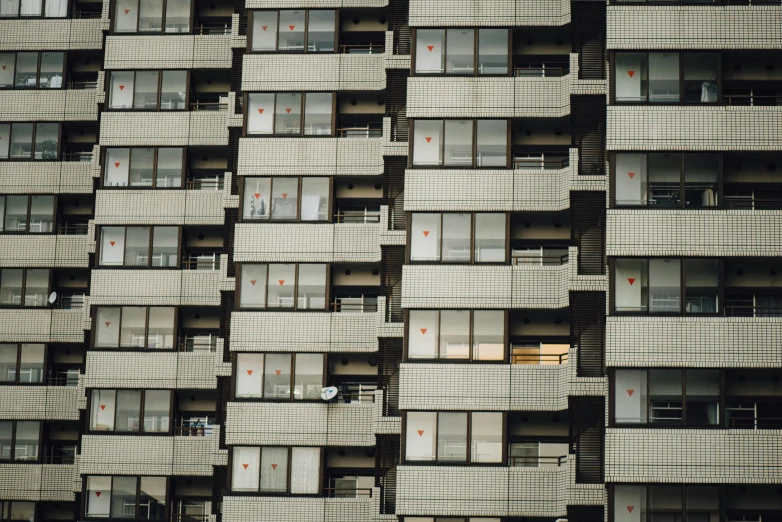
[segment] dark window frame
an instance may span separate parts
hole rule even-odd
[[[190,112],[191,80],[191,69],[152,69],[148,70],[134,69],[117,69],[109,71],[105,76],[105,85],[104,90],[107,94],[107,100],[104,110],[108,112],[144,112],[177,113]],[[163,77],[165,72],[186,72],[185,89],[184,109],[161,109],[161,102]],[[149,72],[158,72],[156,99],[156,108],[139,108],[135,107],[136,77],[136,73],[146,73]],[[128,108],[115,108],[111,107],[111,90],[112,78],[114,73],[133,73],[133,87],[131,97],[133,106]],[[158,148],[167,148],[165,147],[152,147],[157,151]],[[120,148],[136,148],[134,147],[117,147]],[[140,148],[151,148],[149,147],[137,147]]]
[[[0,423],[11,423],[12,429],[11,437],[10,458],[7,459],[3,458],[2,453],[0,453],[0,462],[5,463],[41,463],[43,458],[42,454],[43,440],[43,425],[45,421],[41,420],[15,419],[2,419]],[[17,443],[17,424],[20,422],[38,422],[38,432],[37,455],[35,459],[17,459],[15,455]]]
[[[411,28],[411,58],[410,77],[506,77],[512,77],[516,75],[513,66],[513,27],[466,27],[450,26],[436,27],[415,27]],[[461,74],[453,73],[446,73],[445,68],[442,73],[420,73],[416,71],[417,47],[417,34],[418,30],[444,30],[444,50],[445,48],[444,60],[447,61],[448,43],[448,29],[471,29],[474,31],[473,72]],[[507,63],[508,73],[504,74],[478,74],[479,41],[479,30],[490,29],[492,30],[503,29],[508,31],[508,59]]]
[[[334,176],[282,176],[278,175],[258,176],[241,176],[239,179],[239,190],[240,194],[239,211],[239,222],[250,223],[332,223],[335,193],[334,180]],[[246,179],[260,179],[271,179],[271,187],[273,188],[275,179],[298,179],[298,197],[296,215],[296,219],[275,219],[270,214],[268,219],[249,219],[244,217],[244,207],[246,184]],[[329,192],[328,196],[329,206],[326,220],[301,220],[301,211],[303,183],[303,179],[323,179],[327,179],[329,184]]]
[[[293,137],[314,138],[330,138],[337,137],[336,120],[338,112],[336,91],[322,91],[262,92],[257,91],[253,92],[245,92],[243,102],[244,112],[242,137],[249,138],[266,138],[273,137],[278,138],[282,137],[287,138]],[[331,134],[304,134],[306,114],[305,113],[307,94],[332,94],[332,107],[331,130]],[[249,96],[252,94],[273,94],[274,98],[273,105],[274,111],[272,123],[272,133],[268,134],[256,133],[248,133],[247,129],[249,121],[249,105],[250,101]],[[289,133],[277,133],[277,115],[276,111],[277,103],[277,94],[301,94],[299,127],[301,131],[297,134]]]
[[[35,236],[44,235],[55,235],[57,232],[58,202],[58,198],[56,194],[2,194],[0,199],[3,199],[4,207],[4,215],[0,216],[0,222],[2,222],[2,227],[0,227],[0,234],[17,235],[21,235],[34,234]],[[48,232],[33,232],[30,230],[31,224],[31,217],[32,197],[47,196],[52,197],[53,202],[52,209],[52,230]],[[25,230],[5,230],[8,208],[6,197],[27,197],[26,225]]]
[[[231,447],[232,449],[229,453],[228,466],[228,491],[244,496],[261,497],[289,497],[316,498],[320,496],[323,491],[324,485],[325,461],[325,448],[322,446],[294,446],[267,444],[258,445],[246,444],[238,444]],[[320,450],[319,465],[319,480],[318,493],[291,493],[292,457],[292,450],[295,448],[305,448],[309,449],[316,448]],[[233,448],[237,447],[246,448],[260,448],[259,455],[259,486],[258,491],[235,491],[233,488],[233,469],[234,453]],[[286,492],[261,491],[260,487],[262,470],[260,465],[263,457],[263,448],[283,448],[287,449],[287,465]]]
[[[46,91],[56,91],[66,89],[67,59],[68,52],[64,50],[62,51],[0,51],[0,54],[14,54],[14,75],[13,84],[9,87],[0,87],[0,91],[12,90],[29,91],[39,90]],[[49,87],[42,88],[40,85],[41,69],[42,55],[45,53],[52,53],[59,52],[63,54],[62,69],[62,81],[60,87],[53,88]],[[18,62],[18,53],[37,53],[38,55],[36,74],[36,85],[33,87],[20,87],[16,85],[16,66]],[[42,0],[44,4],[45,6],[45,0]],[[6,18],[0,18],[1,21]],[[57,20],[62,18],[53,18]]]
[[[82,476],[82,491],[85,492],[82,496],[82,502],[81,511],[84,515],[85,520],[146,520],[139,517],[138,510],[140,503],[140,488],[141,479],[146,478],[162,478],[165,480],[166,492],[164,504],[164,517],[161,519],[150,519],[160,522],[169,520],[170,502],[172,494],[171,477],[165,476],[143,475],[129,475],[117,474],[109,475],[91,474]],[[109,503],[109,512],[111,515],[111,500],[113,496],[114,477],[127,478],[136,478],[136,490],[135,513],[133,517],[123,517],[119,519],[116,517],[92,517],[87,514],[88,500],[88,477],[107,477],[111,478],[111,488],[108,492],[110,500]]]
[[[175,404],[175,394],[173,389],[153,388],[134,389],[126,388],[90,388],[87,397],[87,412],[86,433],[92,435],[131,436],[169,436],[174,434]],[[149,432],[144,430],[145,418],[145,407],[146,393],[149,391],[164,391],[169,393],[169,428],[167,431]],[[116,405],[117,401],[117,393],[120,391],[139,391],[139,429],[136,431],[117,431],[117,420],[118,409]],[[115,400],[114,423],[113,429],[109,430],[96,430],[92,429],[92,419],[91,419],[93,395],[93,391],[113,391]]]
[[[26,305],[27,295],[27,279],[29,270],[45,270],[48,272],[47,297],[51,294],[53,278],[53,268],[27,267],[23,268],[11,267],[0,268],[0,279],[2,276],[2,271],[7,270],[22,270],[22,275],[21,298],[20,304],[0,304],[0,309],[18,309],[22,308],[33,309],[45,309],[49,307],[49,303],[47,299],[42,305]],[[32,344],[41,344],[39,343],[29,343]]]
[[[512,157],[512,118],[457,118],[449,117],[447,118],[408,118],[409,137],[408,141],[409,145],[408,162],[407,168],[412,169],[435,169],[440,170],[444,169],[457,170],[491,170],[514,169]],[[507,121],[506,134],[506,161],[505,166],[477,166],[477,161],[478,121]],[[445,132],[445,121],[473,121],[472,136],[472,166],[464,165],[444,165]],[[440,151],[443,158],[443,164],[437,165],[414,165],[415,129],[415,121],[438,121],[442,122],[442,137]]]
[[[322,387],[326,386],[328,374],[328,359],[326,353],[316,352],[286,352],[234,352],[232,360],[233,375],[238,375],[238,360],[239,356],[244,354],[257,355],[263,355],[264,357],[262,373],[264,382],[261,388],[262,397],[249,397],[237,395],[237,389],[239,382],[237,376],[231,390],[231,400],[239,402],[289,403],[320,403],[324,401],[319,397],[315,399],[296,399],[294,391],[296,376],[296,360],[298,355],[322,355],[323,360],[322,371]],[[266,355],[290,355],[290,390],[288,398],[265,398],[265,385],[267,360]]]
[[[70,19],[72,15],[73,0],[68,0],[67,2],[66,13],[64,17],[47,17],[45,12],[46,8],[46,0],[40,0],[41,4],[41,15],[24,15],[19,14],[15,16],[4,16],[0,17],[0,20],[11,19],[9,20],[42,19],[48,19],[57,20]],[[17,5],[17,12],[20,12],[21,8],[21,0],[14,0]]]
[[[104,268],[107,269],[134,269],[174,270],[182,268],[183,227],[179,225],[98,225],[96,228],[96,269]],[[124,232],[123,246],[127,245],[127,232],[129,228],[136,228],[140,229],[145,228],[149,229],[149,238],[147,252],[147,265],[132,265],[126,264],[126,257],[127,251],[123,248],[123,263],[119,265],[112,264],[108,265],[103,265],[102,254],[103,228],[122,228]],[[153,266],[152,263],[155,228],[176,228],[178,232],[176,262],[175,266]]]
[[[15,345],[17,354],[15,372],[15,378],[12,380],[8,380],[0,381],[0,386],[42,386],[47,385],[47,375],[49,351],[49,344],[45,343],[32,343],[4,342],[0,342],[0,345]],[[20,374],[22,366],[21,357],[22,359],[22,345],[43,345],[43,357],[41,375],[41,382],[20,382]]]
[[[418,212],[407,212],[406,243],[405,260],[407,264],[416,265],[465,265],[488,266],[494,265],[503,266],[511,264],[511,251],[510,247],[511,239],[511,227],[510,212],[506,212],[500,211],[496,212],[470,211],[463,212],[449,211],[422,211]],[[480,262],[475,260],[476,218],[480,214],[505,214],[505,257],[504,261]],[[411,259],[412,251],[412,241],[411,243],[413,214],[440,214],[440,260],[415,260]],[[469,261],[462,262],[442,260],[443,228],[443,216],[447,214],[466,214],[470,215],[470,257]]]
[[[0,125],[9,125],[8,146],[8,157],[4,158],[0,157],[0,162],[56,162],[61,161],[62,147],[62,141],[63,123],[50,121],[28,121],[22,122],[16,121],[14,122],[0,122]],[[39,124],[54,124],[58,126],[57,149],[54,158],[36,158],[36,146],[37,128]],[[13,126],[16,124],[28,124],[32,125],[31,148],[30,157],[17,158],[11,157],[11,144],[13,141]]]
[[[187,151],[187,147],[165,147],[161,146],[151,147],[101,147],[101,155],[102,171],[100,179],[100,189],[111,190],[182,190],[186,188],[185,180]],[[112,149],[128,149],[128,163],[129,161],[128,173],[132,167],[132,151],[135,149],[153,149],[152,177],[152,183],[150,186],[134,185],[106,185],[106,171],[110,166],[108,163],[108,150]],[[157,182],[158,158],[160,149],[182,149],[182,160],[179,187],[160,187],[156,186]]]
[[[240,311],[247,311],[298,312],[330,312],[331,284],[331,263],[269,262],[261,263],[236,263],[236,299],[235,310]],[[317,308],[298,308],[299,269],[300,265],[326,265],[325,284],[325,305],[323,309]],[[295,265],[295,271],[294,275],[295,279],[293,291],[293,307],[269,307],[269,265]],[[242,306],[241,294],[242,266],[245,265],[266,265],[266,293],[264,306]]]
[[[307,8],[294,9],[296,8],[254,9],[248,10],[247,35],[247,41],[246,54],[312,54],[316,55],[339,54],[340,50],[339,46],[340,32],[340,8],[331,9]],[[334,51],[308,51],[309,24],[309,17],[310,11],[334,11],[335,15],[335,26]],[[279,35],[280,11],[305,11],[304,47],[301,51],[295,50],[279,50]],[[254,13],[260,11],[277,13],[277,37],[275,43],[275,50],[253,50],[253,39]]]
[[[118,352],[125,351],[131,351],[136,352],[140,351],[173,352],[177,350],[177,340],[179,332],[179,327],[178,323],[179,315],[179,307],[175,306],[155,306],[143,305],[139,306],[129,305],[101,305],[93,307],[91,322],[91,328],[94,333],[96,331],[99,309],[116,308],[120,310],[117,346],[96,346],[97,335],[92,335],[90,341],[90,349],[94,350]],[[149,347],[149,321],[151,310],[160,308],[174,308],[173,329],[173,337],[174,341],[172,348],[163,348]],[[122,328],[122,310],[125,308],[143,308],[146,310],[145,319],[145,326],[144,347],[121,346]]]
[[[139,31],[140,8],[138,7],[140,0],[135,0],[136,4],[136,31],[116,31],[116,20],[117,0],[111,0],[109,14],[111,22],[109,35],[187,35],[198,34],[194,26],[195,18],[195,0],[190,0],[190,7],[189,30],[186,32],[165,32],[166,22],[167,0],[159,0],[162,4],[161,31]]]

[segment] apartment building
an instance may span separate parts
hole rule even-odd
[[[782,516],[782,5],[779,0],[108,0],[0,0],[0,521],[319,522],[780,522]]]

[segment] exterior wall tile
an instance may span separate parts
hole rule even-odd
[[[0,499],[5,500],[38,501],[58,501],[73,502],[75,497],[72,484],[72,477],[75,465],[28,464],[0,464]]]
[[[91,271],[91,305],[180,306],[220,306],[220,272],[200,270],[154,270],[101,269]]]
[[[106,70],[117,69],[185,69],[208,68],[231,68],[230,35],[175,35],[169,34],[148,36],[130,35],[126,36],[112,35],[107,36],[106,41],[104,66]]]
[[[150,389],[216,389],[216,371],[217,354],[200,352],[141,352],[104,350],[88,352],[86,356],[86,371],[84,377],[84,389],[103,388]]]
[[[384,54],[363,55],[359,54],[324,54],[246,54],[242,66],[242,88],[243,92],[318,91],[371,91],[384,90],[386,86],[386,77],[384,65]]]
[[[36,309],[2,309],[0,313],[0,338],[4,342],[19,342],[42,343],[54,342],[71,343],[80,343],[84,341],[84,333],[82,323],[82,310]]]
[[[87,162],[48,162],[32,161],[30,162],[0,162],[0,191],[4,194],[66,194],[70,193],[91,194],[93,189],[92,164]]]
[[[75,90],[66,89],[60,90],[53,90],[25,91],[12,90],[6,91],[0,91],[0,121],[49,121],[53,122],[66,121],[98,121],[98,108],[95,89]]]
[[[410,26],[502,26],[561,26],[570,23],[570,3],[562,0],[433,0],[411,0],[409,14]]]
[[[333,522],[387,520],[387,518],[374,518],[373,514],[379,513],[379,489],[375,487],[373,497],[345,498],[334,498],[258,497],[226,496],[223,502],[223,522]]]
[[[89,264],[87,248],[88,239],[86,235],[26,235],[0,235],[0,267],[74,267],[87,268]]]
[[[96,194],[95,209],[95,222],[99,225],[131,225],[135,224],[158,225],[196,224],[211,225],[223,225],[225,217],[223,206],[223,193],[219,191],[163,190],[97,190]]]
[[[100,137],[100,146],[228,146],[228,130],[226,122],[227,110],[217,111],[149,112],[105,112],[101,114]]]
[[[0,21],[0,35],[4,35],[0,41],[0,50],[20,51],[31,50],[74,50],[101,49],[103,42],[102,23],[100,19],[12,19]]]
[[[26,420],[79,420],[79,411],[77,405],[77,387],[69,386],[0,386],[0,419],[7,420],[11,419]]]

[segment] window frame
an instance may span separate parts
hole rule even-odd
[[[295,446],[264,444],[260,445],[242,444],[232,445],[229,453],[228,464],[228,490],[232,493],[244,496],[263,497],[318,497],[322,494],[324,487],[325,461],[325,448],[322,446]],[[292,459],[292,450],[295,448],[304,448],[311,449],[315,448],[319,450],[319,484],[317,493],[291,493]],[[263,457],[263,448],[285,448],[287,451],[287,467],[286,488],[286,492],[275,492],[261,491],[260,483],[262,474],[260,467],[260,463]],[[233,487],[234,451],[236,447],[243,448],[259,448],[259,472],[258,476],[259,484],[258,491],[235,491]]]
[[[41,0],[41,15],[24,15],[19,14],[15,16],[4,16],[0,17],[0,20],[11,19],[9,20],[30,19],[52,19],[56,20],[71,19],[72,17],[73,0],[67,0],[66,9],[66,15],[63,17],[46,17],[46,0]],[[21,0],[15,0],[17,7],[17,12],[21,13]]]
[[[82,476],[82,491],[81,512],[84,516],[84,520],[115,520],[118,518],[109,516],[107,517],[102,516],[98,517],[91,516],[87,514],[89,490],[88,489],[88,481],[89,477],[111,477],[111,489],[109,492],[109,510],[111,507],[111,499],[113,496],[115,477],[136,479],[136,487],[135,514],[133,517],[122,518],[121,520],[146,520],[140,518],[138,513],[140,504],[140,483],[142,478],[161,478],[165,479],[166,497],[163,504],[164,508],[164,515],[163,519],[153,519],[156,520],[169,520],[170,514],[170,501],[172,497],[171,476],[149,475],[124,475],[120,474],[110,475],[86,474]]]
[[[425,27],[411,27],[411,58],[410,77],[511,77],[515,76],[513,65],[513,27],[493,26],[480,27],[437,26]],[[461,29],[472,29],[474,32],[473,40],[474,44],[473,57],[473,73],[462,74],[446,73],[444,66],[442,73],[420,73],[416,72],[417,55],[417,33],[419,29],[426,30],[444,30],[444,45],[445,51],[444,58],[447,62],[448,42],[448,30]],[[504,29],[508,31],[508,58],[507,63],[508,73],[504,74],[478,74],[479,45],[479,31],[482,29]]]
[[[409,136],[408,141],[410,150],[408,154],[408,163],[407,168],[424,170],[428,169],[469,170],[494,170],[513,169],[512,150],[512,127],[510,118],[459,118],[450,117],[446,118],[408,118],[408,128]],[[445,150],[445,134],[444,130],[446,121],[466,121],[472,121],[472,166],[462,165],[445,165],[443,160],[443,164],[437,165],[414,165],[415,129],[415,122],[420,121],[438,121],[442,122],[442,132],[443,138],[440,144],[440,149],[441,157],[444,158]],[[506,121],[506,161],[505,166],[477,166],[478,130],[478,121]]]
[[[0,87],[0,91],[14,90],[25,91],[43,90],[44,91],[56,91],[66,89],[67,59],[68,50],[60,51],[0,51],[0,54],[14,54],[13,64],[15,77],[16,73],[16,68],[19,53],[26,53],[37,52],[38,58],[36,72],[36,83],[35,87],[17,87],[14,79],[13,85],[9,87]],[[51,87],[41,88],[40,83],[42,55],[45,53],[52,53],[59,52],[63,54],[62,69],[62,81],[60,87]],[[42,0],[44,7],[46,3],[45,0]],[[4,17],[0,19],[1,20],[7,19]],[[63,19],[61,18],[52,18],[55,19]],[[10,17],[8,19],[16,19]]]
[[[236,263],[236,282],[237,280],[235,310],[238,311],[262,311],[285,312],[329,312],[331,309],[331,263],[312,263],[292,262],[288,263],[280,262],[265,262],[263,263]],[[300,265],[326,265],[325,284],[325,306],[323,309],[315,308],[298,308],[299,269]],[[294,306],[289,308],[273,307],[268,306],[269,298],[269,281],[270,271],[268,267],[272,265],[295,265],[293,296]],[[251,265],[266,265],[266,293],[264,302],[264,306],[242,306],[241,292],[242,268],[244,264]]]
[[[505,309],[431,309],[412,308],[404,310],[403,349],[403,362],[410,363],[431,363],[435,362],[439,364],[507,364],[509,360],[510,347],[509,338],[509,310]],[[474,315],[475,311],[482,312],[503,312],[504,327],[503,338],[503,359],[489,360],[474,359]],[[469,357],[464,359],[446,358],[440,358],[441,316],[442,311],[450,312],[455,311],[466,311],[470,313],[469,332]],[[410,312],[437,312],[437,331],[438,335],[437,344],[438,358],[409,358]]]
[[[243,118],[242,137],[249,138],[294,138],[298,137],[309,138],[330,138],[337,137],[336,120],[338,111],[336,91],[316,91],[296,91],[286,92],[280,91],[268,92],[262,91],[244,92],[243,95]],[[332,94],[331,134],[304,134],[306,114],[306,94]],[[272,116],[272,133],[268,134],[256,133],[248,133],[247,129],[249,121],[249,96],[252,94],[274,94],[274,99],[273,104],[274,112]],[[299,134],[285,133],[280,134],[276,132],[277,128],[277,115],[276,111],[278,94],[301,94],[300,107]]]
[[[685,159],[687,155],[693,156],[704,155],[714,155],[718,157],[716,186],[718,192],[714,207],[688,207],[683,196],[679,209],[686,210],[712,210],[725,209],[723,189],[724,179],[724,152],[694,151],[666,151],[647,150],[643,151],[609,151],[610,184],[610,208],[633,209],[676,210],[676,207],[662,207],[649,205],[650,171],[650,154],[675,154],[680,156],[679,162],[680,166],[679,174],[680,178],[680,194],[684,194],[686,185],[685,168]],[[644,154],[646,159],[646,186],[647,200],[645,204],[632,205],[622,204],[617,204],[616,200],[617,188],[617,154]]]
[[[10,453],[10,458],[5,460],[2,456],[2,452],[0,452],[0,463],[41,463],[43,459],[42,453],[43,429],[43,425],[45,421],[41,420],[15,419],[3,419],[0,422],[6,422],[11,423],[12,427]],[[36,459],[16,459],[15,454],[17,443],[17,422],[38,422],[38,449]]]
[[[685,51],[660,49],[656,50],[613,50],[609,51],[610,82],[609,87],[609,105],[646,106],[690,106],[699,107],[720,106],[724,105],[723,90],[723,67],[722,52],[714,50],[706,50],[702,51],[692,50]],[[616,83],[617,79],[616,66],[616,55],[626,53],[645,54],[648,69],[649,53],[676,53],[678,57],[679,73],[678,79],[679,91],[679,101],[667,103],[650,101],[649,90],[651,80],[647,79],[646,101],[616,101]],[[717,102],[689,103],[685,102],[684,78],[685,68],[685,56],[691,54],[702,54],[709,53],[717,56],[717,71],[716,75],[717,93]],[[652,5],[668,6],[673,5],[705,5],[701,3],[667,2],[656,2]],[[634,6],[633,2],[617,3],[612,0],[612,5]],[[715,3],[709,5],[719,5]]]
[[[91,388],[87,390],[87,412],[86,433],[92,435],[129,436],[169,436],[174,435],[174,420],[175,416],[174,399],[174,394],[172,389],[157,388],[143,388],[139,389],[123,388]],[[166,432],[160,431],[153,432],[153,431],[148,432],[144,430],[145,416],[145,407],[146,395],[148,391],[164,391],[169,393],[169,428]],[[139,427],[138,431],[116,431],[118,409],[116,406],[116,399],[118,391],[140,391],[139,418]],[[115,409],[113,419],[114,425],[111,430],[98,430],[92,429],[92,404],[94,391],[113,391],[115,399]]]
[[[233,375],[238,375],[238,370],[239,356],[243,354],[260,355],[264,355],[263,364],[264,368],[260,371],[263,376],[263,382],[261,386],[261,397],[247,397],[237,395],[237,389],[239,382],[238,377],[234,380],[234,384],[231,388],[231,400],[239,402],[292,403],[319,403],[324,401],[319,397],[315,399],[296,399],[294,391],[296,376],[296,359],[298,355],[322,355],[322,387],[326,387],[328,372],[328,362],[327,353],[315,352],[284,352],[234,352],[231,363]],[[265,398],[265,377],[266,355],[291,355],[290,375],[289,379],[290,383],[290,392],[288,399],[276,398]]]
[[[482,467],[508,467],[508,411],[470,410],[407,410],[403,412],[401,421],[400,454],[400,464],[404,465],[425,466],[459,466]],[[472,417],[474,413],[486,413],[501,414],[502,430],[501,457],[499,462],[472,462]],[[438,460],[438,443],[439,413],[466,413],[466,455],[464,461],[458,461]],[[434,413],[436,432],[433,436],[434,444],[434,457],[431,461],[417,460],[408,460],[406,452],[407,446],[407,414],[412,413]]]
[[[100,189],[111,190],[182,190],[186,189],[185,178],[187,159],[187,147],[164,147],[160,146],[152,147],[101,147],[101,159],[102,169],[100,180]],[[129,163],[128,168],[128,173],[132,167],[132,151],[135,149],[153,149],[152,172],[152,182],[151,186],[128,185],[106,185],[106,170],[110,167],[107,161],[109,149],[129,149],[128,159]],[[180,171],[180,187],[157,187],[158,159],[160,149],[177,149],[182,148],[182,161]]]
[[[104,110],[108,112],[151,112],[174,113],[190,112],[191,82],[191,69],[111,69],[105,76],[105,80],[104,92],[107,93],[107,100]],[[165,72],[186,72],[184,109],[161,109],[161,102],[163,78]],[[158,73],[157,85],[156,106],[154,109],[146,108],[135,108],[136,77],[137,73],[154,72]],[[115,108],[111,107],[111,88],[112,78],[114,73],[133,73],[133,87],[131,95],[133,106],[128,108]],[[153,147],[155,150],[155,160],[157,157],[157,149],[167,147]],[[118,148],[137,148],[135,147],[115,147]],[[159,0],[164,2],[164,9],[167,0]],[[167,33],[170,34],[188,34],[186,33]],[[137,147],[140,148],[151,148],[149,147]],[[191,10],[193,3],[191,0]]]
[[[51,121],[28,121],[18,122],[20,121],[8,122],[3,121],[0,125],[6,124],[9,125],[9,133],[8,138],[9,142],[8,157],[4,158],[0,158],[0,162],[57,162],[61,161],[62,149],[62,141],[63,123]],[[37,126],[40,124],[54,124],[58,126],[57,149],[56,154],[54,158],[44,158],[36,159],[36,148]],[[32,124],[31,143],[31,150],[30,157],[20,158],[11,157],[11,146],[13,134],[13,128],[14,124]]]
[[[51,268],[25,267],[23,268],[11,267],[0,268],[0,279],[2,276],[2,271],[7,270],[22,270],[22,275],[21,298],[20,304],[0,304],[0,309],[17,309],[21,308],[32,309],[45,309],[50,307],[48,300],[43,304],[39,306],[29,306],[25,304],[27,297],[27,279],[29,270],[46,270],[48,273],[48,280],[46,293],[48,298],[52,291],[53,269]],[[23,343],[26,344],[43,344],[41,343]]]
[[[47,380],[47,374],[49,353],[49,344],[45,343],[28,343],[2,342],[0,345],[15,345],[17,354],[16,360],[15,379],[13,380],[0,381],[0,386],[44,386],[48,385]],[[22,345],[43,345],[42,377],[40,382],[20,382],[20,377],[22,362]]]
[[[95,269],[123,269],[130,270],[134,269],[175,270],[180,269],[182,265],[183,227],[179,225],[98,225],[96,228],[96,265]],[[157,228],[176,228],[178,232],[176,262],[175,266],[152,266],[153,247],[155,230]],[[149,228],[150,231],[147,252],[147,265],[130,265],[126,264],[126,252],[124,247],[127,243],[127,230],[130,228]],[[103,228],[123,228],[123,263],[120,265],[104,265],[102,258],[102,250]]]
[[[671,256],[615,256],[609,258],[609,290],[610,294],[609,305],[609,316],[622,316],[683,317],[724,317],[725,274],[725,263],[723,258],[717,257]],[[680,309],[679,313],[669,312],[650,312],[649,301],[651,292],[647,290],[646,305],[646,311],[616,311],[616,260],[643,260],[647,262],[647,278],[649,269],[648,262],[655,259],[668,259],[680,261],[679,287],[680,291]],[[686,264],[688,260],[710,260],[719,262],[718,300],[719,304],[718,311],[713,313],[704,313],[686,312]]]
[[[334,176],[289,176],[269,175],[267,176],[241,176],[239,179],[239,190],[240,194],[239,203],[239,222],[248,223],[334,223],[334,201],[335,195]],[[296,215],[296,219],[275,219],[270,215],[268,219],[248,219],[244,217],[244,208],[246,184],[245,180],[250,179],[269,179],[272,187],[275,179],[298,179],[298,196]],[[327,178],[328,182],[328,199],[327,220],[301,220],[301,209],[303,190],[303,182],[304,178],[319,179]]]
[[[108,346],[96,346],[97,335],[91,335],[90,344],[90,349],[109,352],[126,351],[139,352],[137,351],[174,352],[177,350],[177,342],[179,331],[179,306],[156,306],[142,305],[138,306],[130,305],[100,305],[92,307],[91,318],[91,328],[93,332],[97,331],[98,311],[100,309],[118,308],[120,311],[118,330],[118,341],[116,347]],[[174,308],[173,329],[173,337],[174,341],[172,348],[149,348],[149,328],[150,310],[160,308]],[[122,310],[125,308],[145,308],[145,326],[144,347],[137,347],[121,346],[122,326]]]
[[[306,7],[298,9],[294,8],[260,9],[248,9],[247,36],[247,41],[246,54],[312,54],[316,55],[339,54],[340,52],[339,42],[340,36],[340,20],[341,8],[328,9],[324,8],[310,8]],[[277,35],[279,35],[279,26],[280,20],[279,11],[290,11],[288,10],[305,11],[305,24],[303,41],[305,42],[304,47],[301,51],[291,50],[279,50],[279,36],[275,38],[275,50],[253,50],[253,37],[254,15],[256,11],[277,12]],[[309,22],[310,11],[335,11],[335,26],[334,51],[327,51],[321,52],[308,50]]]
[[[59,207],[57,194],[40,193],[42,194],[4,194],[0,195],[0,199],[2,199],[4,204],[3,211],[3,215],[0,215],[0,223],[3,223],[0,227],[0,235],[28,235],[33,234],[36,236],[57,235],[57,222]],[[30,232],[31,222],[31,217],[32,197],[48,196],[53,198],[52,214],[52,230],[47,232]],[[27,224],[24,230],[5,230],[7,212],[8,208],[7,203],[7,197],[21,197],[27,197],[27,208],[25,218]]]
[[[135,0],[136,4],[136,31],[116,31],[116,18],[117,0],[111,0],[109,15],[111,21],[109,34],[114,35],[132,35],[136,34],[145,35],[177,35],[198,34],[194,26],[195,22],[195,0],[190,0],[190,8],[189,31],[185,32],[165,32],[167,5],[167,0],[159,0],[162,4],[161,31],[138,31],[139,25],[140,9],[138,8],[139,0]]]
[[[511,263],[511,227],[510,212],[506,212],[500,211],[496,212],[470,211],[463,212],[453,211],[422,211],[418,212],[406,212],[406,238],[405,263],[413,265],[452,265],[461,266],[465,265],[488,266],[492,265],[503,266]],[[505,214],[505,257],[504,261],[497,261],[485,262],[475,261],[476,219],[479,214]],[[443,232],[443,220],[445,214],[466,214],[470,216],[470,260],[465,262],[447,261],[442,261]],[[414,260],[411,258],[412,252],[412,236],[413,214],[439,214],[440,218],[440,227],[439,244],[440,260]]]

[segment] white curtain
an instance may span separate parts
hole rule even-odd
[[[33,16],[41,14],[41,8],[42,0],[21,0],[20,9],[20,15],[25,16]]]
[[[256,447],[233,447],[233,456],[232,491],[258,491],[259,483],[259,472],[260,448]]]
[[[67,10],[68,0],[46,0],[45,9],[45,16],[50,18],[55,17],[63,17],[67,16]]]
[[[315,494],[319,493],[320,462],[320,448],[293,448],[291,460],[291,494]]]
[[[288,447],[263,447],[261,466],[261,492],[286,492],[287,488],[288,452]]]
[[[18,16],[18,0],[0,0],[0,15],[5,16]]]

